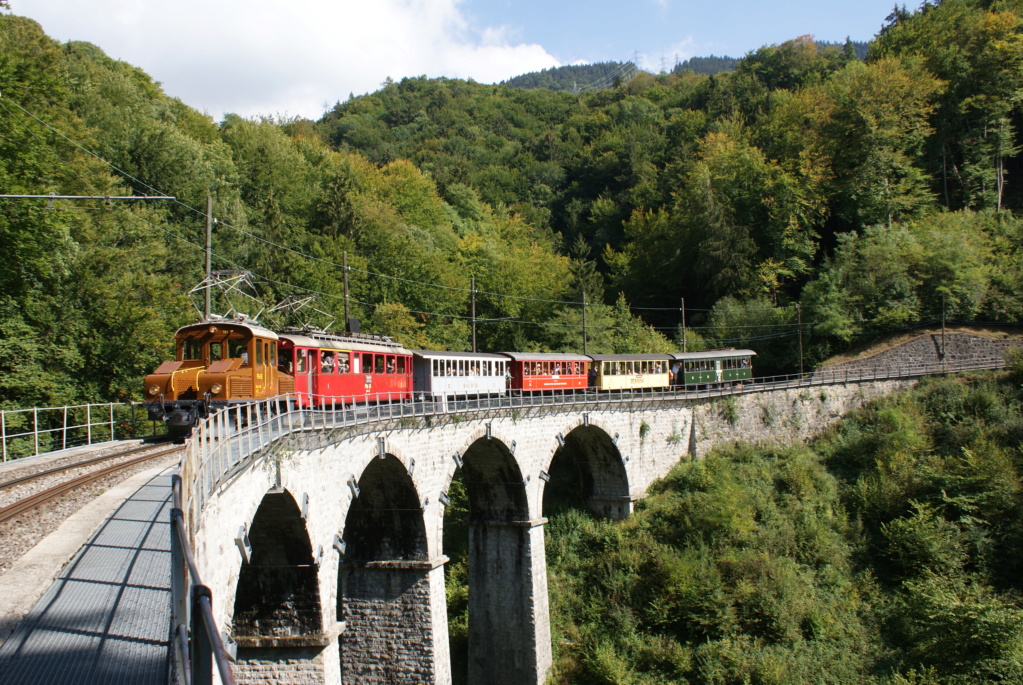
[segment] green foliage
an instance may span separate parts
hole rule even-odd
[[[541,88],[557,91],[578,92],[582,89],[609,87],[628,80],[637,72],[637,67],[631,63],[605,62],[586,65],[572,65],[552,68],[525,74],[503,81],[502,85],[512,88],[532,89]]]
[[[593,682],[956,683],[1017,682],[1023,675],[1023,610],[1019,603],[1019,543],[1023,534],[1019,447],[999,429],[1010,407],[1018,409],[1023,398],[1019,385],[984,377],[928,380],[908,393],[873,402],[807,446],[769,447],[738,444],[716,448],[701,461],[682,463],[652,485],[633,516],[624,522],[599,521],[578,509],[552,515],[546,533],[555,658],[551,683]],[[970,449],[947,449],[940,437],[947,424],[971,423],[976,427]]]
[[[740,418],[736,398],[732,395],[719,400],[718,412],[723,419],[733,426],[737,424]]]
[[[9,200],[0,210],[0,239],[7,252],[0,278],[0,386],[6,406],[138,397],[138,378],[167,354],[171,332],[192,315],[184,294],[202,278],[205,198],[214,202],[214,269],[248,269],[258,279],[265,305],[296,293],[317,293],[317,307],[339,321],[343,315],[341,262],[348,261],[352,315],[412,346],[468,349],[470,284],[475,279],[479,348],[582,351],[582,294],[587,299],[586,348],[595,352],[667,351],[681,348],[679,302],[687,305],[686,350],[718,345],[754,347],[762,372],[792,371],[799,362],[792,304],[803,305],[805,362],[810,366],[865,335],[945,315],[959,320],[1016,321],[1023,306],[1023,223],[1015,215],[1023,196],[1013,174],[1019,168],[1021,14],[1019,3],[953,0],[893,14],[863,63],[851,42],[840,49],[803,38],[758,49],[715,75],[693,73],[696,64],[655,76],[611,63],[590,68],[595,78],[632,72],[632,77],[577,93],[411,77],[339,104],[319,121],[229,116],[219,123],[166,95],[152,77],[84,42],[54,42],[30,19],[0,16],[0,185],[10,193],[114,195],[136,193],[175,195],[179,202],[107,208]],[[969,446],[976,430],[973,420],[946,425],[940,444]],[[536,86],[578,77],[584,69],[574,67],[533,76]],[[1011,416],[1001,423],[1006,435],[1020,432]]]

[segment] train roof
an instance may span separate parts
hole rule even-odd
[[[245,319],[228,319],[214,318],[181,327],[176,331],[175,336],[187,333],[193,330],[197,332],[212,327],[223,329],[241,329],[246,330],[254,336],[276,340],[279,336],[275,333],[253,321]]]
[[[407,355],[412,353],[396,342],[380,340],[349,338],[338,336],[313,336],[301,334],[285,333],[280,338],[291,342],[296,346],[346,351],[371,352]]]
[[[641,353],[637,354],[594,354],[588,355],[593,361],[666,361],[672,357],[667,353],[660,354],[652,353]]]
[[[425,359],[494,359],[505,360],[505,356],[501,354],[448,351],[428,350],[413,350],[412,355]]]
[[[756,352],[749,349],[728,349],[722,350],[708,350],[699,352],[677,353],[671,353],[669,356],[676,360],[685,361],[727,358],[756,356]]]
[[[592,360],[589,356],[572,353],[531,353],[509,352],[500,353],[516,361],[525,361],[529,362],[536,361],[577,361],[588,362]]]

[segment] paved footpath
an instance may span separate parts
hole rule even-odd
[[[122,502],[60,574],[0,648],[0,685],[30,684],[67,685],[160,684],[168,682],[170,605],[170,542],[171,468],[161,468],[157,476],[150,471],[146,482]],[[10,585],[12,573],[18,573],[15,567],[1,578]],[[39,545],[45,548],[49,538]]]

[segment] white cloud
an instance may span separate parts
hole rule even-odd
[[[681,41],[674,43],[658,53],[639,53],[637,66],[641,69],[657,74],[663,69],[670,72],[677,62],[680,63],[695,55],[697,50],[697,45],[692,37],[688,37]]]
[[[459,7],[460,0],[297,0],[178,0],[170,5],[134,0],[14,0],[12,10],[38,20],[48,34],[59,40],[85,40],[96,44],[110,56],[140,67],[163,85],[166,92],[219,119],[228,111],[246,116],[281,114],[319,118],[325,104],[377,89],[386,78],[423,75],[468,78],[487,83],[558,65],[558,61],[538,44],[511,43],[502,27],[471,28]]]

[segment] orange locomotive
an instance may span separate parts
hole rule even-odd
[[[176,347],[175,361],[164,362],[152,373],[146,376],[144,385],[145,403],[151,419],[166,421],[170,436],[177,438],[186,437],[198,419],[233,404],[274,397],[294,391],[294,378],[278,370],[278,335],[273,332],[243,318],[233,319],[212,318],[202,322],[183,327],[175,333]]]

